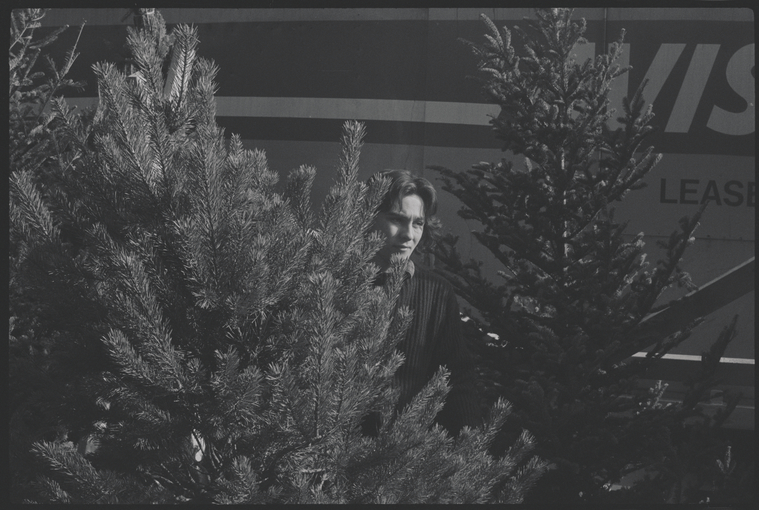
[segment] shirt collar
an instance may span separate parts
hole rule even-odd
[[[407,262],[405,270],[406,272],[409,276],[409,278],[413,278],[413,277],[415,273],[415,265],[413,261],[409,258]]]

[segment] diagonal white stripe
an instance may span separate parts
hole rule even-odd
[[[690,361],[701,361],[701,356],[696,355],[674,354],[665,354],[662,359],[668,359]],[[723,363],[755,365],[755,359],[742,358],[723,357],[719,360]],[[645,352],[638,352],[632,356],[635,357],[644,357],[648,354]]]

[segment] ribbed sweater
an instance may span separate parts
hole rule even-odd
[[[397,307],[407,306],[414,314],[404,339],[399,343],[398,348],[406,360],[396,373],[394,382],[400,387],[398,410],[402,409],[431,379],[440,366],[446,366],[450,373],[449,384],[451,388],[442,411],[438,414],[436,421],[454,435],[465,425],[475,427],[480,425],[482,419],[478,393],[476,387],[476,373],[473,359],[464,342],[461,332],[459,305],[452,287],[448,282],[426,269],[409,262],[410,269],[406,274],[397,303]]]

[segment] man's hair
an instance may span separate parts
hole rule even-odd
[[[377,210],[378,213],[391,211],[394,205],[400,208],[402,199],[409,195],[418,195],[422,200],[424,208],[425,225],[422,237],[419,243],[420,248],[426,249],[437,239],[441,225],[439,219],[434,216],[437,209],[437,193],[431,182],[424,178],[413,174],[407,170],[392,169],[383,171],[373,176],[370,181],[387,177],[391,180],[390,186]]]

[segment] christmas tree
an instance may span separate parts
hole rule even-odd
[[[44,51],[69,27],[62,27],[42,37],[34,37],[46,13],[46,9],[19,9],[11,11],[10,20],[9,80],[9,168],[11,172],[24,169],[38,175],[45,174],[40,170],[64,148],[56,145],[56,118],[46,109],[65,89],[82,87],[83,83],[66,78],[78,55],[76,45],[67,51],[64,63],[59,66]]]
[[[317,171],[307,165],[291,171],[282,186],[262,151],[246,149],[238,136],[227,137],[214,120],[215,64],[198,56],[196,31],[182,24],[169,33],[159,11],[142,8],[127,40],[133,64],[127,73],[106,62],[94,66],[100,99],[90,121],[68,108],[62,99],[53,105],[66,144],[74,150],[54,189],[43,190],[30,171],[19,170],[10,177],[11,234],[19,253],[15,271],[20,294],[38,304],[42,331],[50,336],[61,402],[53,414],[60,428],[56,438],[39,440],[32,446],[41,466],[29,501],[84,503],[289,503],[520,502],[546,466],[532,454],[533,438],[525,430],[497,460],[487,450],[511,409],[503,399],[495,402],[482,429],[465,428],[454,438],[434,422],[449,391],[444,367],[405,408],[397,410],[393,374],[403,361],[395,348],[413,312],[395,308],[403,267],[395,263],[384,288],[372,284],[378,268],[370,260],[384,242],[370,225],[389,182],[382,178],[368,185],[357,180],[363,124],[346,122],[335,184],[319,209],[310,204],[310,190]],[[376,437],[362,434],[360,421],[371,413],[380,413],[382,425]]]
[[[609,501],[609,487],[631,471],[645,469],[656,481],[647,494],[619,491],[615,497],[651,502],[688,500],[684,496],[670,497],[675,487],[698,488],[705,479],[704,469],[718,457],[698,454],[719,445],[714,432],[734,408],[738,395],[732,396],[726,409],[709,418],[697,406],[708,394],[709,378],[736,329],[733,321],[703,360],[703,369],[689,381],[690,391],[681,406],[658,405],[663,387],[642,391],[637,382],[648,366],[688,336],[688,328],[671,335],[657,333],[656,321],[645,321],[663,291],[670,286],[693,286],[680,265],[705,206],[681,220],[680,227],[661,247],[665,257],[650,267],[645,260],[643,234],[626,235],[626,224],[615,219],[613,204],[644,185],[642,180],[662,157],[643,143],[652,129],[652,108],[643,99],[644,84],[625,101],[619,128],[612,131],[608,95],[614,79],[626,71],[617,64],[624,34],[605,53],[581,63],[573,58],[574,46],[584,42],[585,23],[571,20],[572,9],[540,9],[524,28],[499,29],[483,15],[487,30],[484,44],[468,43],[479,60],[482,88],[488,100],[501,108],[490,124],[508,156],[497,163],[479,163],[463,173],[438,167],[448,191],[462,202],[461,216],[482,226],[472,233],[501,269],[496,280],[483,274],[481,261],[462,262],[452,236],[438,246],[436,256],[440,269],[470,306],[469,335],[479,351],[490,400],[503,396],[515,406],[514,416],[498,437],[507,444],[521,427],[535,432],[540,455],[552,462],[551,470],[539,483],[530,501],[568,502]],[[646,348],[647,358],[629,360],[629,356]]]
[[[48,106],[55,103],[62,92],[83,85],[66,77],[77,57],[76,44],[68,50],[62,63],[57,63],[46,53],[66,27],[62,27],[41,37],[37,31],[47,10],[27,8],[10,11],[9,89],[9,175],[24,171],[45,196],[55,187],[56,175],[65,168],[72,153],[62,139],[62,126]],[[39,304],[24,291],[17,277],[17,266],[21,259],[20,245],[11,231],[9,242],[9,379],[8,421],[11,440],[9,444],[9,463],[13,466],[9,485],[14,486],[29,478],[33,471],[29,450],[32,441],[42,438],[53,439],[59,435],[59,428],[51,412],[60,402],[59,386],[55,376],[57,369],[50,355],[56,336],[55,332],[45,330],[44,323],[40,321]]]

